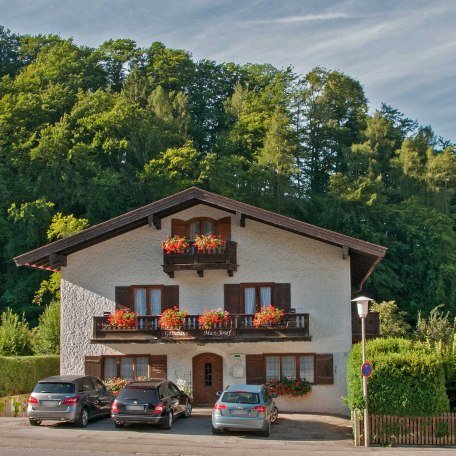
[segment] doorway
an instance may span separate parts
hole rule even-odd
[[[216,392],[223,390],[223,359],[221,356],[211,353],[203,353],[194,357],[192,363],[193,369],[193,389],[194,403],[200,405],[212,405],[216,402],[217,398]]]

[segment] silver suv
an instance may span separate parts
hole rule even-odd
[[[73,422],[84,428],[90,419],[102,415],[109,416],[111,404],[114,399],[113,393],[107,390],[101,381],[95,377],[76,375],[65,375],[61,376],[53,376],[39,381],[28,400],[27,416],[31,425],[38,426],[44,420],[53,420]]]

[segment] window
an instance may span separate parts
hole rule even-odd
[[[133,287],[134,303],[134,311],[139,315],[159,315],[162,310],[162,304],[163,286],[159,285],[155,286],[146,286],[142,287],[138,286]]]
[[[104,358],[104,374],[103,378],[106,380],[118,377],[130,380],[139,377],[149,377],[149,358],[146,356],[133,357],[133,356],[109,356]]]
[[[315,354],[302,354],[298,355],[292,354],[288,354],[284,355],[265,355],[265,365],[266,381],[279,380],[285,378],[293,380],[297,378],[301,379],[305,379],[311,383],[315,382],[314,370],[315,360]]]
[[[188,222],[188,240],[194,240],[196,235],[200,234],[206,235],[215,234],[215,221],[211,219],[203,218],[193,219]]]
[[[258,311],[264,306],[268,307],[272,305],[272,284],[264,283],[266,284],[242,284],[243,292],[244,306],[244,310],[245,314],[253,314]]]
[[[95,389],[94,388],[91,378],[87,378],[89,377],[85,378],[84,378],[80,381],[78,389],[78,392],[87,392],[92,391]]]
[[[205,363],[205,386],[212,386],[212,363]]]

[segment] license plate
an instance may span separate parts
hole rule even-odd
[[[248,410],[231,410],[231,415],[246,415],[248,414]]]
[[[50,400],[42,400],[41,403],[42,406],[57,406],[59,402],[60,401]]]
[[[140,405],[127,405],[126,408],[129,411],[144,411],[144,406]]]

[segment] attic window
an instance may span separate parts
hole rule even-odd
[[[206,235],[215,234],[215,221],[211,219],[202,218],[200,219],[194,219],[188,222],[188,236],[189,240],[194,240],[196,235],[201,234]]]

